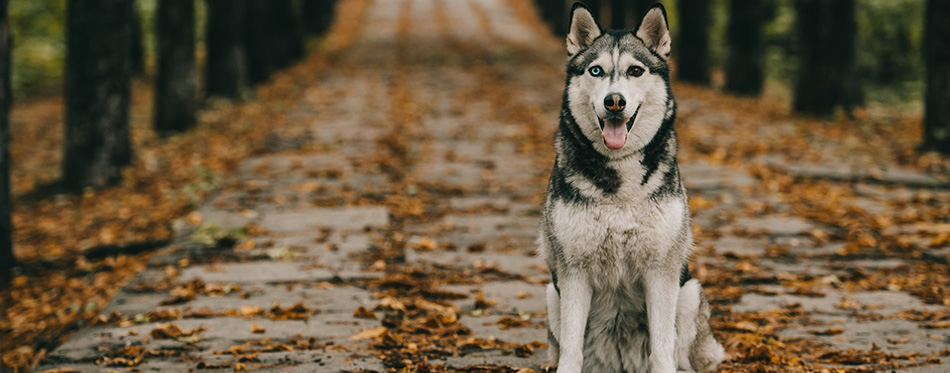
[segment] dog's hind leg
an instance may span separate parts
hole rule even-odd
[[[549,359],[553,362],[557,362],[560,354],[560,345],[558,340],[560,333],[560,297],[553,283],[547,285],[546,294],[548,318],[548,329]]]
[[[724,351],[720,344],[716,341],[709,324],[710,310],[702,292],[702,288],[698,280],[692,278],[682,286],[678,297],[676,317],[676,326],[677,336],[675,352],[675,356],[678,372],[701,372],[714,369],[723,359]]]

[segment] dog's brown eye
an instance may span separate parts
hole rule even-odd
[[[644,72],[644,68],[637,66],[631,66],[627,71],[627,75],[637,77],[641,76]]]

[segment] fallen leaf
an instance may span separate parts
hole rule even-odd
[[[349,341],[355,341],[374,338],[382,336],[389,329],[385,327],[378,327],[372,329],[364,330],[360,332],[355,335],[348,338]]]

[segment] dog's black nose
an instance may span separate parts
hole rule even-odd
[[[607,110],[611,112],[618,112],[622,111],[625,107],[626,103],[625,98],[621,94],[617,93],[611,93],[606,96],[604,100],[604,105]]]

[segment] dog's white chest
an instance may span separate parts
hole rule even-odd
[[[553,227],[553,233],[563,247],[565,259],[582,267],[586,267],[593,271],[625,271],[632,269],[630,265],[646,265],[666,255],[673,247],[682,230],[685,204],[677,197],[661,201],[643,200],[630,203],[612,203],[568,204],[556,202],[551,212]]]

